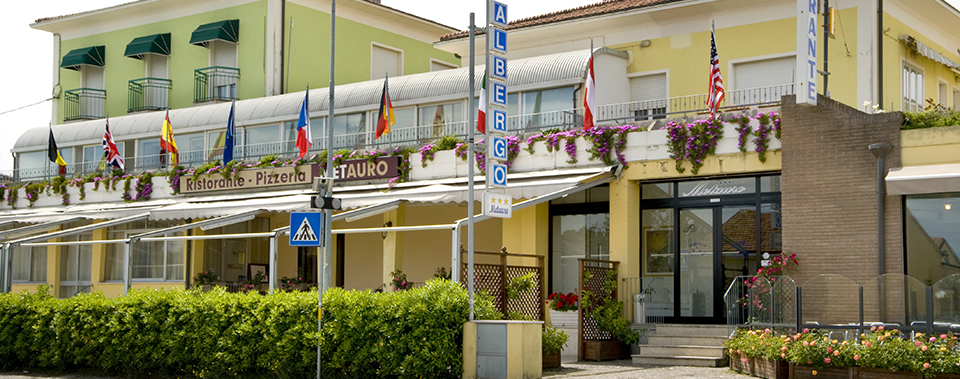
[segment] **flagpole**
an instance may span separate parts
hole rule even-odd
[[[469,60],[469,87],[468,91],[471,97],[469,110],[468,137],[468,202],[467,206],[468,218],[468,244],[467,248],[468,256],[468,276],[467,280],[468,286],[469,322],[474,320],[474,244],[474,205],[475,197],[474,168],[475,164],[474,149],[474,130],[476,122],[476,112],[474,103],[472,99],[475,89],[475,14],[471,12],[469,18],[469,48],[470,53]],[[460,270],[459,266],[455,268],[451,267],[451,273],[454,270]],[[458,250],[455,254],[460,255],[458,246]],[[456,262],[460,262],[457,258]]]
[[[328,92],[329,99],[328,104],[328,116],[326,122],[327,139],[326,144],[327,159],[325,177],[334,178],[333,163],[333,135],[335,80],[335,38],[336,0],[331,0],[331,21],[330,56],[330,68]],[[318,335],[322,330],[322,299],[325,289],[329,286],[330,268],[329,264],[332,254],[332,209],[325,209],[323,218],[324,230],[324,247],[319,248],[325,251],[322,270],[318,266]],[[317,353],[317,378],[320,379],[322,371],[320,338],[318,338]],[[329,192],[325,196],[333,196]],[[320,257],[318,253],[318,262]]]

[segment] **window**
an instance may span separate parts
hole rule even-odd
[[[952,108],[955,110],[960,109],[960,90],[959,90],[955,88],[952,93],[953,97],[951,98],[953,99],[952,104]]]
[[[280,134],[279,125],[267,125],[269,126],[251,127],[247,127],[244,131],[246,144],[244,145],[245,157],[257,159],[268,155],[281,153]]]
[[[68,298],[80,293],[89,293],[91,286],[92,264],[92,244],[84,244],[82,245],[69,245],[60,247],[61,260],[60,265],[60,298]],[[70,236],[64,238],[65,241],[88,241],[92,240],[92,233],[85,233],[85,234]]]
[[[434,138],[438,138],[443,136],[456,134],[458,123],[462,124],[462,104],[459,102],[455,103],[423,106],[419,107],[419,125],[429,127],[429,131],[421,132],[421,136],[426,136]]]
[[[312,142],[312,146],[311,150],[321,150],[325,149],[324,143],[326,135],[324,126],[326,120],[325,116],[320,118],[310,118],[310,126]],[[284,123],[284,130],[283,132],[285,147],[284,153],[299,154],[299,151],[296,146],[297,131],[296,126],[297,121],[289,121]]]
[[[187,167],[203,164],[205,162],[204,158],[205,156],[204,133],[192,133],[190,134],[175,135],[175,139],[178,147],[180,165]]]
[[[131,274],[133,279],[157,281],[184,281],[184,241],[139,241],[131,245],[132,270]],[[108,239],[124,239],[130,236],[175,225],[173,221],[140,221],[112,227],[108,234]],[[123,280],[124,244],[107,244],[105,257],[104,280],[109,281]],[[169,236],[182,236],[183,232],[167,234]]]
[[[574,113],[570,110],[577,107],[574,104],[575,91],[573,86],[523,92],[521,98],[520,109],[522,128],[525,130],[560,127],[575,123]]]
[[[761,103],[778,102],[785,93],[786,86],[794,83],[796,60],[794,56],[769,59],[739,63],[734,65],[734,76],[733,91],[728,90],[725,96],[725,100],[728,105],[748,105]]]
[[[661,73],[630,78],[630,101],[638,104],[630,106],[636,121],[640,120],[659,119],[666,117],[667,105],[667,73]]]
[[[154,169],[158,169],[161,167],[160,154],[160,138],[150,138],[148,139],[142,139],[138,141],[139,143],[135,169],[139,170]]]
[[[27,247],[19,246],[14,248],[12,257],[13,263],[12,281],[21,283],[26,282],[46,282],[47,274],[47,247],[43,246]]]
[[[148,78],[144,83],[143,94],[144,109],[168,109],[168,92],[171,85],[169,81],[163,80],[168,78],[168,56],[156,54],[146,54],[142,57],[145,63],[145,77]]]
[[[237,68],[238,44],[219,40],[215,40],[208,44],[209,49],[210,65],[213,69],[209,74],[209,88],[217,99],[237,99],[237,84],[238,76],[233,69]]]
[[[206,141],[208,145],[206,150],[208,151],[207,160],[210,161],[222,158],[226,140],[226,129],[218,131],[208,131]],[[239,157],[242,150],[244,133],[241,130],[237,129],[234,136],[234,156],[235,158]]]
[[[930,285],[949,275],[960,273],[960,256],[957,251],[960,246],[960,199],[960,193],[948,193],[946,194],[914,195],[905,196],[904,226],[906,245],[906,263],[908,275]]]
[[[434,59],[430,59],[430,71],[439,71],[443,70],[454,69],[458,67],[456,65]]]
[[[902,111],[923,111],[924,105],[923,73],[919,70],[904,62],[902,73],[902,96],[903,100],[902,107]]]
[[[571,194],[567,197],[550,202],[551,226],[551,244],[550,269],[551,292],[575,292],[579,282],[578,271],[578,259],[609,259],[609,187],[603,186]]]
[[[403,71],[402,66],[402,58],[403,54],[401,51],[381,45],[373,44],[371,48],[371,80],[384,79],[385,75],[391,77],[402,75]]]
[[[944,107],[948,107],[949,103],[948,94],[948,87],[947,83],[942,81],[938,81],[938,104]]]
[[[367,112],[362,112],[353,114],[339,115],[335,116],[333,121],[334,143],[334,148],[359,148],[364,146],[367,138],[367,125],[366,118]]]

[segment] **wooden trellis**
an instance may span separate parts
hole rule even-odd
[[[578,298],[583,300],[583,291],[589,291],[592,297],[592,301],[595,302],[601,297],[608,298],[608,301],[617,301],[617,287],[610,293],[604,293],[603,286],[609,272],[618,270],[619,262],[613,261],[586,259],[579,259],[579,288]],[[583,306],[578,308],[579,330],[578,344],[579,359],[583,361],[583,356],[585,349],[585,341],[597,341],[612,340],[613,336],[608,332],[600,331],[597,326],[597,322]],[[589,280],[584,278],[585,271],[592,274]]]
[[[500,256],[500,264],[474,264],[475,279],[474,284],[474,290],[478,293],[484,291],[493,297],[494,305],[506,318],[510,312],[519,313],[536,320],[544,320],[545,288],[543,284],[544,262],[544,256],[528,254],[508,254],[505,247],[499,252],[474,252],[475,255]],[[532,289],[520,293],[518,299],[507,299],[506,290],[507,284],[511,279],[519,277],[534,272],[533,279],[534,284]],[[536,266],[508,265],[508,258],[535,258],[537,262]],[[467,266],[465,262],[461,267],[461,281],[466,287],[467,273]],[[466,251],[461,248],[461,254],[465,255]],[[466,262],[466,258],[461,261]]]

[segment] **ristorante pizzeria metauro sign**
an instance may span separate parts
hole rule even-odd
[[[314,177],[319,177],[319,165],[302,165],[297,167],[279,167],[243,170],[227,178],[219,174],[211,174],[201,175],[195,178],[188,176],[183,177],[180,192],[184,193],[229,190],[265,187],[311,184]]]
[[[201,175],[195,178],[191,176],[182,176],[180,192],[185,193],[231,190],[266,187],[299,185],[312,184],[314,178],[322,176],[319,165],[303,165],[295,167],[278,167],[251,169],[245,169],[227,178],[218,173]],[[399,157],[382,157],[371,160],[359,160],[345,161],[335,168],[335,176],[337,180],[346,181],[393,178],[399,175]]]

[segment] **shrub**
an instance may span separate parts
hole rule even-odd
[[[64,371],[91,370],[137,377],[143,376],[180,377],[264,376],[297,378],[315,376],[317,335],[317,292],[279,292],[268,295],[227,293],[219,288],[211,292],[187,291],[139,290],[121,298],[109,299],[100,293],[84,294],[68,299],[55,299],[42,289],[36,294],[0,294],[0,370],[42,369]],[[408,291],[384,294],[333,289],[325,293],[322,338],[324,377],[459,377],[462,367],[462,326],[468,318],[467,292],[455,283],[434,279],[424,287]],[[480,295],[475,301],[476,319],[499,319],[490,298]]]
[[[569,336],[566,332],[549,325],[543,325],[542,334],[542,353],[552,353],[561,351],[563,347],[567,345]]]

